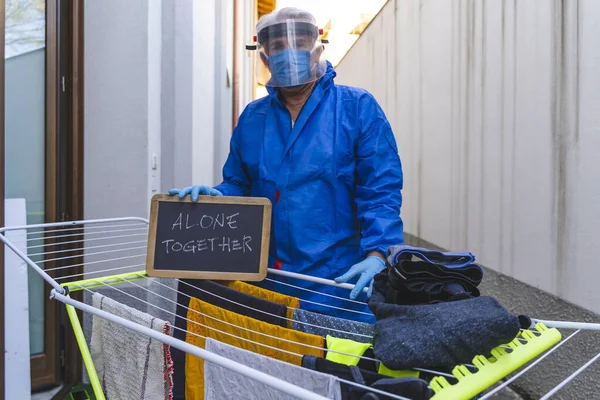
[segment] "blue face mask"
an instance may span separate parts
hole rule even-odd
[[[312,76],[310,61],[311,57],[311,52],[306,50],[301,50],[285,49],[269,57],[269,66],[272,77],[277,85],[288,87],[301,85],[309,81]]]

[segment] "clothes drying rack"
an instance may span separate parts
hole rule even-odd
[[[149,281],[179,293],[177,289],[146,275],[144,270],[147,244],[148,219],[133,217],[74,221],[0,228],[0,240],[26,264],[50,285],[50,298],[63,303],[77,341],[88,376],[96,398],[100,400],[105,398],[76,309],[108,320],[185,352],[260,382],[295,398],[311,400],[325,398],[301,387],[253,369],[244,365],[104,311],[71,297],[71,293],[81,291],[92,293],[96,290],[113,289],[162,312],[170,312],[153,302],[131,294],[119,287],[136,287],[146,291],[147,295],[163,301],[172,299],[147,289]],[[583,330],[600,330],[600,324],[564,321],[552,321],[532,319],[532,327],[524,330],[511,342],[492,350],[491,354],[475,356],[472,364],[454,366],[451,374],[425,369],[414,369],[437,375],[429,383],[434,392],[433,400],[453,400],[468,399],[478,395],[480,399],[487,399],[502,390],[536,366]],[[354,287],[350,284],[338,284],[331,280],[278,270],[268,269],[269,281],[276,275],[350,289]],[[568,376],[541,398],[549,399],[600,358],[599,353]],[[340,381],[381,395],[385,398],[400,399],[405,398],[340,379]],[[564,339],[557,328],[574,330]],[[297,288],[299,293],[311,290],[286,283],[280,283]],[[325,296],[333,295],[317,292]],[[357,302],[344,298],[347,302]],[[325,307],[337,307],[320,304]]]

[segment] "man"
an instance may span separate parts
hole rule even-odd
[[[349,297],[354,300],[366,286],[371,290],[373,277],[385,267],[385,254],[389,246],[403,243],[403,225],[400,215],[403,176],[395,139],[388,121],[375,99],[366,90],[334,84],[335,70],[325,59],[317,25],[312,14],[295,8],[284,8],[261,18],[257,24],[257,80],[268,88],[269,95],[250,103],[243,112],[231,138],[230,153],[223,169],[223,182],[216,187],[196,186],[171,190],[170,194],[182,198],[189,194],[195,202],[199,195],[253,196],[269,198],[273,205],[272,232],[269,267],[345,282],[359,278]],[[370,312],[362,302],[343,300],[349,295],[345,289],[294,280],[292,284],[331,295],[325,296],[308,291],[301,292],[286,285],[266,281],[262,284],[280,292],[294,294],[308,301],[303,308],[359,320],[370,320]],[[322,307],[315,303],[325,303],[332,307]],[[343,312],[341,308],[355,311]]]

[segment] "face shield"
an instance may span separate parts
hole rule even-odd
[[[326,61],[323,53],[324,47],[320,38],[320,33],[312,16],[305,12],[292,12],[288,9],[282,9],[262,18],[257,25],[257,44],[256,71],[258,84],[273,87],[293,87],[316,81],[323,76],[326,70]]]

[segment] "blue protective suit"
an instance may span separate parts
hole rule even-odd
[[[231,138],[230,153],[223,169],[223,182],[215,188],[227,196],[269,197],[273,205],[269,266],[300,273],[331,279],[343,274],[354,264],[363,260],[370,251],[378,250],[385,255],[389,246],[403,243],[403,225],[400,214],[403,179],[401,164],[394,136],[384,113],[372,95],[361,89],[334,84],[335,71],[329,62],[327,72],[318,82],[292,127],[291,116],[279,99],[275,89],[269,87],[269,95],[250,103],[243,112]],[[264,281],[261,286],[319,303],[358,310],[371,315],[351,313],[303,302],[302,308],[341,317],[373,322],[374,318],[366,306],[291,288],[287,286]],[[277,277],[281,281],[346,298],[350,295],[348,290]]]

